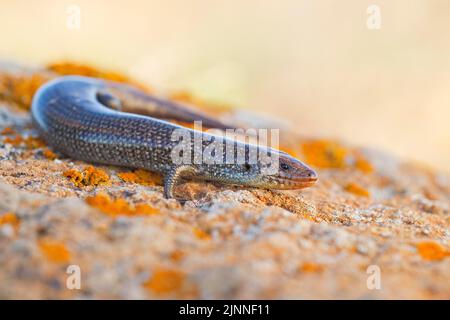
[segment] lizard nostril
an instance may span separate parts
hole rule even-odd
[[[307,174],[307,177],[313,180],[317,179],[317,175],[316,172],[311,170],[311,172],[310,170]]]

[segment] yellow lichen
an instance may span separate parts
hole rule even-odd
[[[124,172],[118,173],[119,178],[125,182],[133,183],[137,183],[143,185],[152,186],[157,185],[161,185],[162,181],[162,179],[161,175],[146,170],[140,169],[139,169],[132,171],[128,172]]]
[[[356,183],[352,182],[350,183],[348,183],[344,188],[346,191],[357,195],[366,197],[370,197],[370,195],[369,191],[364,188]]]
[[[450,253],[445,247],[438,243],[430,241],[425,241],[417,244],[416,247],[418,252],[423,259],[431,261],[437,261],[441,260],[450,255]]]
[[[39,241],[39,247],[41,251],[46,257],[48,259],[53,262],[58,263],[65,263],[69,262],[71,258],[71,254],[70,252],[63,243],[53,240],[46,239]]]
[[[98,195],[92,196],[86,198],[86,202],[90,205],[109,215],[114,217],[120,215],[130,216],[145,215],[151,215],[158,214],[159,210],[153,207],[146,204],[142,204],[132,205],[122,198],[113,199],[106,194],[100,192]]]
[[[63,175],[69,179],[74,185],[78,187],[91,186],[96,186],[110,183],[110,179],[107,173],[103,170],[96,168],[92,166],[86,166],[82,172],[75,169],[70,169],[64,172],[63,171]]]
[[[174,269],[169,269],[159,268],[154,271],[150,279],[144,283],[144,287],[150,290],[154,293],[159,294],[166,294],[175,292],[181,289],[183,286],[186,276],[184,272]]]

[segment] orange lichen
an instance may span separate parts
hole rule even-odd
[[[136,174],[135,173],[130,171],[131,172],[122,172],[117,174],[122,181],[127,182],[133,183],[137,183],[138,178]]]
[[[82,172],[75,169],[70,169],[64,172],[63,171],[63,175],[69,179],[74,185],[78,187],[89,186],[96,186],[110,183],[110,179],[107,173],[103,170],[96,168],[92,166],[86,166]]]
[[[1,132],[0,134],[5,135],[10,135],[15,134],[15,130],[13,128],[9,127],[5,127]]]
[[[43,153],[44,157],[50,160],[55,160],[57,158],[56,154],[52,151],[49,149],[47,148],[43,150]]]
[[[60,75],[78,75],[91,77],[100,78],[113,81],[127,83],[132,84],[146,91],[151,91],[148,87],[141,84],[137,82],[122,74],[115,72],[102,70],[83,64],[71,62],[55,62],[57,63],[52,63],[47,66],[47,69]]]
[[[159,210],[158,209],[148,205],[149,204],[138,204],[135,206],[135,210],[134,214],[139,215],[149,215],[158,214],[159,212]]]
[[[354,164],[356,168],[365,173],[371,173],[374,171],[374,167],[373,166],[360,152],[356,152],[355,155],[355,164]]]
[[[450,253],[445,247],[438,243],[430,241],[425,241],[417,244],[416,247],[418,252],[423,259],[431,261],[437,261],[441,260],[450,255]]]
[[[279,150],[285,152],[294,157],[298,158],[299,156],[299,152],[296,150],[292,148],[285,146],[281,146],[280,145]]]
[[[31,136],[29,136],[25,138],[23,136],[19,135],[14,135],[16,136],[10,137],[8,136],[3,139],[4,143],[8,143],[13,145],[17,147],[23,144],[24,144],[26,148],[31,149],[35,149],[40,148],[45,146],[45,142],[41,139],[37,137]]]
[[[211,238],[210,234],[199,228],[196,228],[196,226],[193,230],[194,234],[198,239],[205,240],[210,240]]]
[[[350,192],[357,195],[366,197],[370,197],[370,195],[369,191],[364,188],[356,183],[352,182],[350,183],[349,183],[343,188],[348,192]]]
[[[170,269],[158,268],[153,273],[150,279],[143,284],[145,288],[146,288],[157,294],[166,294],[175,292],[181,289],[185,281],[186,276],[184,272],[174,269]]]
[[[186,254],[182,251],[178,249],[176,249],[170,253],[170,259],[175,262],[177,262],[181,260],[185,255]]]
[[[197,130],[205,132],[213,128],[203,125],[201,127],[195,124],[194,122],[190,121],[184,121],[180,120],[168,119],[167,121],[172,123],[178,125],[191,129]]]
[[[196,125],[192,122],[177,120],[170,119],[169,122],[173,123],[174,124],[182,126],[188,128],[193,129],[198,129],[196,130],[200,129],[194,126]],[[201,127],[202,131],[208,130],[208,128],[204,126]]]
[[[41,139],[39,137],[29,136],[24,140],[25,144],[28,149],[34,149],[41,148],[45,146],[45,142]]]
[[[22,137],[23,136],[17,135],[13,136],[15,137],[5,137],[3,141],[5,142],[3,143],[8,143],[14,146],[18,146],[24,141]]]
[[[84,180],[87,186],[88,185],[95,185],[104,184],[109,182],[109,177],[107,173],[103,170],[96,168],[92,166],[88,166],[83,172],[84,176]]]
[[[350,167],[355,168],[365,173],[370,173],[374,171],[374,167],[366,157],[362,154],[361,150],[348,148],[339,143],[340,142],[325,140],[309,140],[301,144],[302,149],[305,159],[305,161],[313,166],[321,168],[343,168]],[[284,151],[294,156],[297,156],[295,150],[283,150],[281,147],[280,150]]]
[[[301,272],[310,273],[319,273],[323,271],[324,269],[323,265],[311,262],[306,262],[302,264],[301,264],[300,268],[299,268]]]
[[[139,169],[132,171],[128,172],[124,172],[118,173],[119,178],[123,180],[125,182],[134,183],[138,183],[138,184],[150,186],[159,185],[162,183],[162,179],[161,175],[146,170],[140,169]]]
[[[205,110],[211,111],[222,112],[230,110],[231,109],[230,105],[207,102],[203,100],[196,97],[190,93],[186,91],[179,91],[171,94],[169,98],[173,100],[192,105],[196,106]]]
[[[138,204],[134,206],[122,198],[112,199],[108,195],[103,193],[99,193],[98,195],[92,196],[86,198],[86,202],[90,205],[111,216],[115,217],[119,215],[131,216],[144,215],[151,215],[158,214],[159,210],[146,204]]]
[[[127,82],[128,78],[120,74],[113,72],[108,72],[102,71],[96,68],[82,64],[71,62],[55,62],[57,63],[52,63],[47,66],[48,70],[55,72],[61,75],[79,75],[91,77],[104,78],[110,80],[121,82]]]
[[[104,213],[108,214],[112,216],[123,215],[131,215],[133,211],[131,207],[128,202],[124,199],[120,198],[112,200],[108,195],[101,193],[94,196],[88,197],[86,198],[86,202],[90,205],[98,209]]]
[[[5,99],[16,103],[22,107],[29,109],[31,105],[32,99],[34,95],[38,88],[50,79],[50,77],[42,74],[20,75],[4,73],[0,75],[0,95]]]
[[[41,251],[46,257],[50,261],[58,263],[65,263],[69,262],[71,258],[71,254],[70,252],[63,243],[54,240],[50,240],[46,239],[48,240],[43,240],[39,241],[39,247]]]
[[[136,174],[140,181],[141,181],[144,183],[148,183],[161,184],[162,182],[162,176],[159,174],[145,170],[141,169],[138,169],[133,172]]]
[[[439,197],[433,192],[429,189],[427,188],[422,188],[424,196],[428,199],[431,200],[439,200]]]
[[[64,172],[63,173],[64,176],[70,179],[71,182],[74,183],[75,186],[79,186],[77,187],[83,186],[83,176],[81,172],[75,169],[70,169]]]
[[[16,215],[17,214],[15,214],[11,212],[7,212],[0,216],[0,225],[6,224],[10,224],[16,231],[19,227],[20,223],[20,221]]]
[[[302,144],[302,150],[305,157],[307,163],[317,167],[324,168],[342,168],[346,166],[346,157],[349,151],[338,143],[333,141],[323,140],[310,140]]]
[[[39,87],[40,87],[46,82],[54,78],[59,75],[81,75],[99,78],[131,84],[147,92],[151,91],[148,87],[119,73],[100,70],[83,64],[67,62],[58,62],[48,65],[46,70],[30,74],[17,74],[4,72],[0,74],[0,97],[8,101],[16,103],[23,108],[30,109],[33,96]]]

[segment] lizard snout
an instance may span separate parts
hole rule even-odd
[[[292,189],[303,188],[311,186],[318,180],[318,176],[316,172],[311,168],[302,162],[290,156],[281,156],[279,162],[279,171],[278,175],[285,182],[286,186],[292,188]]]

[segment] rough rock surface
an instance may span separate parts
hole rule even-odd
[[[28,112],[16,107],[13,103],[0,102],[0,259],[0,298],[126,298],[151,299],[170,298],[231,299],[326,298],[429,298],[450,299],[449,219],[450,197],[450,180],[448,176],[416,164],[407,163],[376,151],[358,150],[370,165],[370,170],[360,170],[350,164],[329,166],[318,163],[319,182],[312,188],[296,191],[267,191],[189,182],[179,187],[177,192],[188,195],[191,200],[183,204],[163,198],[161,186],[156,183],[133,183],[120,178],[120,174],[131,170],[109,166],[94,166],[107,174],[108,182],[84,186],[76,183],[63,173],[76,168],[80,173],[88,164],[65,157],[38,143],[27,143],[26,137],[35,135]],[[293,149],[305,139],[286,129],[282,133],[283,143]],[[103,202],[85,201],[99,194],[122,201],[112,204],[117,212],[112,215]],[[80,289],[70,289],[73,279],[71,270],[80,270]],[[140,211],[122,208],[144,204],[154,211]],[[375,285],[379,269],[380,288]],[[298,156],[305,158],[306,148]]]

